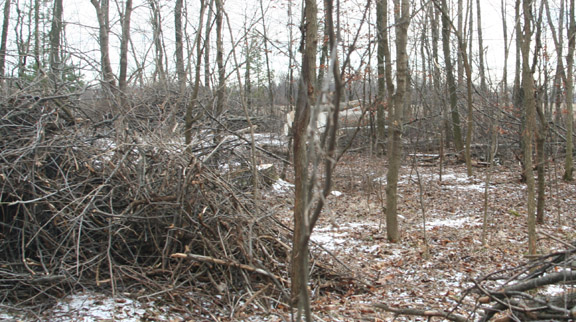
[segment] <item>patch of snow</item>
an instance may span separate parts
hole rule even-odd
[[[70,295],[62,299],[52,308],[41,313],[42,316],[53,321],[63,322],[74,321],[92,322],[101,321],[121,321],[134,322],[147,320],[151,318],[168,321],[183,321],[184,317],[171,314],[166,314],[166,307],[159,307],[151,308],[145,303],[122,296],[113,297],[102,294],[89,292]],[[4,312],[0,312],[0,320],[26,321],[20,316]]]
[[[339,191],[332,191],[331,194],[337,197],[341,196],[342,194],[343,196],[343,193]]]
[[[328,232],[326,233],[312,234],[311,239],[315,242],[321,245],[329,250],[335,250],[339,246],[349,241],[347,232],[338,233],[334,232]]]
[[[439,219],[427,222],[426,225],[427,228],[431,228],[443,226],[457,228],[463,227],[463,225],[470,222],[470,218],[467,218],[464,217],[460,218],[455,218]],[[472,223],[476,225],[480,223]]]
[[[294,184],[288,182],[282,179],[278,179],[272,186],[273,190],[280,193],[284,193],[289,192],[293,187],[294,189]]]
[[[262,170],[270,169],[269,168],[273,167],[273,164],[261,164],[261,165],[256,166],[257,170],[263,171]]]
[[[485,190],[485,186],[484,182],[479,184],[459,185],[444,185],[445,188],[453,190],[458,190],[473,191],[484,192]],[[489,188],[491,187],[490,185]]]
[[[564,293],[566,291],[566,287],[564,287],[560,285],[548,285],[548,286],[544,288],[544,293],[545,295],[554,296]]]

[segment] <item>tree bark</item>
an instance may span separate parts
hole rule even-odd
[[[225,93],[226,93],[225,69],[223,57],[223,38],[222,34],[224,9],[223,6],[223,0],[215,0],[216,8],[216,62],[218,70],[218,81],[215,116],[218,116],[222,114],[224,110]]]
[[[394,0],[396,44],[396,53],[397,87],[393,99],[393,103],[391,119],[389,127],[390,132],[389,141],[389,152],[388,156],[389,163],[387,175],[386,194],[386,213],[387,237],[390,242],[397,242],[400,238],[397,216],[397,190],[398,178],[402,157],[402,143],[401,139],[403,130],[402,124],[403,122],[404,106],[406,102],[406,94],[408,83],[408,60],[407,49],[408,29],[410,22],[410,5],[408,0]]]
[[[50,34],[50,79],[52,83],[53,88],[57,88],[61,78],[61,66],[60,51],[61,41],[62,25],[63,5],[62,0],[55,0],[53,10],[52,24]]]
[[[109,98],[115,94],[115,79],[111,64],[109,52],[109,34],[110,30],[109,21],[109,0],[90,0],[96,11],[99,28],[99,36],[101,59],[101,71],[103,86]]]
[[[318,44],[317,33],[318,28],[316,0],[305,0],[304,19],[301,26],[303,47],[301,79],[299,83],[293,130],[293,144],[295,185],[293,249],[291,257],[291,301],[293,306],[297,307],[299,312],[304,312],[307,321],[311,321],[309,292],[307,287],[308,275],[308,248],[310,207],[311,195],[308,179],[308,167],[307,144],[308,138],[307,131],[310,118],[310,104],[315,101],[317,92],[316,83],[316,52]]]
[[[451,114],[452,130],[454,145],[457,154],[461,157],[464,149],[462,137],[462,133],[457,103],[457,87],[453,72],[453,67],[451,58],[450,43],[450,18],[448,15],[448,8],[446,0],[441,0],[442,22],[442,41],[446,70],[446,74]]]
[[[200,9],[198,29],[196,35],[195,43],[196,49],[196,57],[195,76],[192,94],[190,101],[190,104],[186,104],[185,123],[185,127],[184,132],[185,142],[187,146],[191,143],[192,137],[192,125],[198,118],[201,114],[200,112],[194,117],[194,111],[198,98],[199,90],[201,65],[203,52],[202,47],[202,36],[201,38],[204,15],[206,7],[205,0],[200,0]]]
[[[534,83],[532,71],[530,64],[530,49],[532,34],[532,25],[533,21],[532,8],[532,0],[522,0],[523,26],[523,35],[521,44],[522,72],[522,86],[524,94],[524,100],[526,111],[526,127],[524,133],[524,170],[526,178],[527,190],[527,214],[528,236],[528,250],[529,254],[536,254],[535,208],[535,183],[533,171],[533,163],[532,159],[534,135],[536,125],[535,118],[535,112]]]
[[[394,86],[392,80],[392,61],[389,46],[388,23],[388,0],[378,0],[376,9],[378,45],[377,50],[378,94],[376,102],[377,106],[377,116],[376,120],[377,134],[377,140],[376,149],[379,154],[385,154],[386,130],[386,108],[393,103],[387,105],[386,101],[392,99],[392,94],[394,91]]]
[[[132,0],[126,0],[124,13],[121,18],[122,27],[122,31],[120,47],[120,60],[119,83],[119,87],[121,98],[122,105],[124,106],[128,103],[126,99],[127,83],[127,76],[128,54],[128,47],[130,40],[130,28],[132,9]]]
[[[154,57],[155,67],[153,77],[153,81],[159,81],[162,86],[167,86],[167,78],[164,63],[164,52],[162,28],[162,20],[160,12],[160,3],[156,0],[149,0],[152,15],[151,20],[153,34],[154,52],[155,53]],[[176,1],[175,8],[175,18],[176,20],[176,15],[181,14],[182,10],[182,3],[178,4],[178,0]],[[177,27],[178,22],[175,21],[175,29],[177,33],[179,28],[181,31],[181,20],[180,23],[180,28]],[[177,5],[180,5],[180,10],[176,10]],[[178,46],[178,42],[176,39],[176,46]]]
[[[570,0],[569,17],[570,17],[568,35],[568,53],[566,57],[566,68],[567,72],[566,79],[566,94],[567,116],[566,123],[567,135],[565,165],[565,172],[562,178],[567,181],[573,181],[573,171],[574,167],[573,160],[573,150],[574,146],[573,139],[573,131],[574,113],[573,108],[574,94],[573,90],[574,82],[574,75],[573,71],[574,61],[574,55],[576,44],[576,28],[575,7],[574,0]]]
[[[3,18],[3,22],[0,40],[0,85],[2,84],[5,74],[6,55],[7,47],[8,33],[10,18],[11,0],[5,0]]]

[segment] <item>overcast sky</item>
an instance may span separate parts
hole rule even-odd
[[[76,60],[81,60],[86,69],[85,73],[88,79],[97,76],[89,70],[95,70],[99,64],[99,57],[97,37],[97,23],[94,9],[89,0],[65,1],[64,19],[66,23],[66,36],[69,48]],[[484,44],[486,51],[486,64],[494,81],[500,81],[504,59],[504,49],[500,0],[481,0]],[[287,0],[263,0],[266,13],[265,22],[268,29],[268,34],[276,47],[270,46],[273,66],[276,77],[287,73],[289,68],[286,53],[288,42],[288,29]],[[259,1],[247,1],[225,0],[225,8],[232,32],[225,26],[224,32],[226,52],[230,54],[232,38],[236,43],[241,39],[246,27],[252,31],[262,32],[262,24]],[[148,0],[134,0],[134,10],[132,18],[132,41],[136,55],[140,61],[148,62],[146,67],[151,71],[153,58],[152,37]],[[170,70],[174,70],[174,58],[173,1],[159,0],[162,5],[163,33]],[[347,34],[343,33],[345,41],[352,38],[360,23],[360,13],[367,2],[358,0],[342,0],[342,26],[351,31]],[[111,18],[113,25],[113,33],[111,37],[112,63],[118,69],[119,27],[116,2],[112,1]],[[194,38],[198,17],[198,1],[188,1],[187,31],[190,38]],[[300,22],[300,2],[293,0],[293,32],[295,37],[301,36],[297,26]],[[353,58],[354,67],[360,69],[362,63],[367,64],[366,49],[360,46]],[[506,0],[510,41],[512,34],[514,8],[512,0]],[[236,47],[237,55],[241,60],[242,47]],[[514,48],[510,53],[510,62],[514,62]],[[367,43],[368,38],[361,38],[360,45]],[[234,65],[229,55],[228,68]],[[413,32],[418,26],[413,22],[411,26]],[[368,27],[364,23],[363,32],[368,33]],[[371,31],[372,37],[370,41],[374,40],[374,26]],[[474,44],[475,56],[479,47]],[[295,50],[300,43],[296,39]],[[52,6],[50,1],[44,4]],[[370,13],[374,15],[375,9]],[[133,55],[128,58],[133,60]],[[373,67],[376,61],[372,61]]]

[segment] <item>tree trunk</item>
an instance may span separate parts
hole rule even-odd
[[[305,312],[307,321],[311,321],[309,293],[307,288],[308,276],[308,258],[309,218],[311,193],[308,180],[307,131],[310,118],[310,104],[315,101],[317,91],[316,84],[316,52],[318,43],[317,34],[318,29],[316,0],[305,0],[304,17],[302,24],[302,32],[303,50],[301,79],[299,83],[293,130],[293,145],[295,185],[293,249],[291,257],[291,303],[298,308],[299,313]]]
[[[574,113],[573,109],[574,93],[573,94],[574,78],[573,70],[574,62],[574,56],[576,41],[576,28],[575,7],[574,0],[570,0],[569,17],[570,17],[568,35],[568,54],[566,57],[566,68],[567,72],[566,79],[566,95],[567,115],[566,124],[567,134],[565,166],[564,180],[569,181],[573,180],[573,132]]]
[[[162,21],[160,4],[158,0],[149,0],[151,12],[151,25],[153,34],[154,54],[155,69],[152,77],[154,82],[159,81],[162,86],[166,86],[167,78],[164,63],[164,48],[162,39]],[[176,10],[177,6],[182,6],[182,4],[177,1],[175,5],[175,19],[177,14],[181,15],[182,9]],[[175,28],[177,33],[178,28],[176,26],[177,22],[175,20]],[[180,30],[181,28],[181,20],[180,23]]]
[[[103,86],[109,98],[115,94],[115,80],[110,60],[109,49],[109,34],[110,30],[109,21],[109,4],[108,0],[90,0],[96,11],[99,28],[99,37],[101,57],[101,71]]]
[[[388,24],[388,0],[378,0],[376,9],[378,45],[377,50],[378,91],[376,103],[377,105],[377,117],[376,121],[377,133],[377,141],[376,148],[378,154],[385,154],[386,130],[386,108],[391,105],[386,103],[387,100],[391,100],[394,89],[391,72],[392,66],[392,61],[389,47]]]
[[[402,158],[402,143],[401,138],[403,130],[402,126],[403,120],[403,111],[406,100],[405,98],[408,84],[408,60],[407,49],[408,29],[410,22],[410,6],[408,0],[394,0],[395,23],[396,39],[396,53],[397,87],[393,99],[393,105],[390,125],[389,148],[389,152],[388,156],[389,164],[387,175],[386,194],[386,213],[387,237],[390,242],[397,242],[400,238],[397,216],[397,193],[398,175]]]
[[[3,19],[3,23],[2,28],[0,40],[0,85],[2,84],[5,74],[6,55],[7,47],[8,33],[10,16],[11,4],[11,0],[5,0]]]
[[[218,83],[217,92],[216,107],[215,116],[219,116],[223,113],[224,109],[224,104],[226,89],[225,74],[225,70],[223,58],[223,38],[222,34],[224,9],[223,6],[223,0],[215,0],[216,8],[216,60],[218,71]]]
[[[175,57],[176,71],[178,86],[178,101],[173,105],[168,118],[169,126],[174,132],[177,123],[176,118],[181,106],[184,111],[188,112],[188,102],[186,98],[187,76],[184,59],[183,27],[182,24],[183,4],[183,0],[175,0],[174,11],[175,46]]]
[[[61,43],[62,23],[63,5],[62,0],[55,0],[54,3],[52,23],[50,34],[50,59],[49,57],[50,65],[50,79],[52,83],[53,88],[58,88],[58,84],[60,83],[62,68],[61,69],[60,49]]]
[[[210,50],[211,48],[210,43],[212,28],[212,22],[213,6],[214,0],[210,0],[207,7],[208,14],[207,16],[205,28],[205,37],[204,41],[205,45],[204,52],[204,78],[205,76],[204,85],[208,91],[211,87],[211,81],[210,60]]]
[[[450,19],[448,15],[448,8],[446,0],[442,0],[441,4],[442,18],[442,41],[446,70],[446,74],[451,114],[452,128],[454,144],[455,149],[458,155],[461,157],[464,149],[463,145],[462,134],[460,123],[460,118],[457,103],[457,87],[453,72],[453,67],[451,59],[450,42]]]
[[[128,47],[130,40],[130,28],[132,9],[132,0],[126,0],[125,9],[123,14],[121,18],[122,27],[122,31],[120,47],[120,60],[119,83],[119,87],[121,98],[122,106],[126,106],[127,102],[126,98],[127,92],[127,76],[128,54]]]
[[[192,126],[194,122],[198,119],[201,114],[199,111],[195,117],[194,115],[194,111],[198,97],[199,91],[199,87],[201,75],[200,76],[202,57],[203,51],[201,46],[202,42],[202,36],[201,38],[204,15],[206,7],[205,0],[200,0],[200,9],[198,29],[196,35],[195,43],[196,49],[196,55],[195,76],[192,95],[190,100],[190,104],[186,104],[185,123],[184,135],[185,137],[185,142],[187,146],[191,143],[192,137]]]
[[[534,83],[532,71],[530,64],[530,48],[532,33],[532,0],[522,0],[523,24],[523,35],[521,44],[522,72],[522,86],[524,93],[524,100],[526,111],[526,127],[524,133],[524,170],[526,178],[527,188],[527,213],[528,235],[528,250],[529,254],[536,254],[535,205],[535,184],[533,172],[533,164],[532,160],[534,133],[536,125],[535,120],[535,112]]]
[[[480,88],[483,95],[485,94],[487,89],[485,72],[484,59],[484,48],[483,44],[482,23],[482,18],[480,0],[476,0],[477,10],[477,31],[478,37],[479,55],[478,60],[479,58],[479,67],[480,83],[481,81]]]

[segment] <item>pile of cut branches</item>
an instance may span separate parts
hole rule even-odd
[[[154,131],[118,135],[116,119],[104,126],[93,121],[63,118],[61,105],[48,99],[24,98],[17,103],[15,97],[0,100],[0,302],[35,304],[81,289],[106,288],[112,291],[135,292],[145,289],[145,295],[162,294],[173,300],[180,289],[193,290],[207,294],[226,293],[235,295],[222,297],[236,303],[239,297],[250,298],[253,305],[270,298],[280,299],[284,290],[288,255],[289,231],[276,222],[271,209],[265,210],[252,200],[249,194],[223,179],[216,166],[207,166],[195,151],[206,150],[205,141],[195,141],[188,149],[180,143],[170,143],[154,135]],[[224,144],[214,144],[220,149],[218,155],[225,159]]]
[[[481,280],[475,282],[475,289],[482,293],[479,302],[486,305],[481,321],[487,321],[493,318],[498,312],[505,312],[505,319],[512,321],[563,321],[574,320],[576,316],[576,245],[569,246],[565,251],[556,252],[543,256],[513,269],[496,272],[485,277]]]

